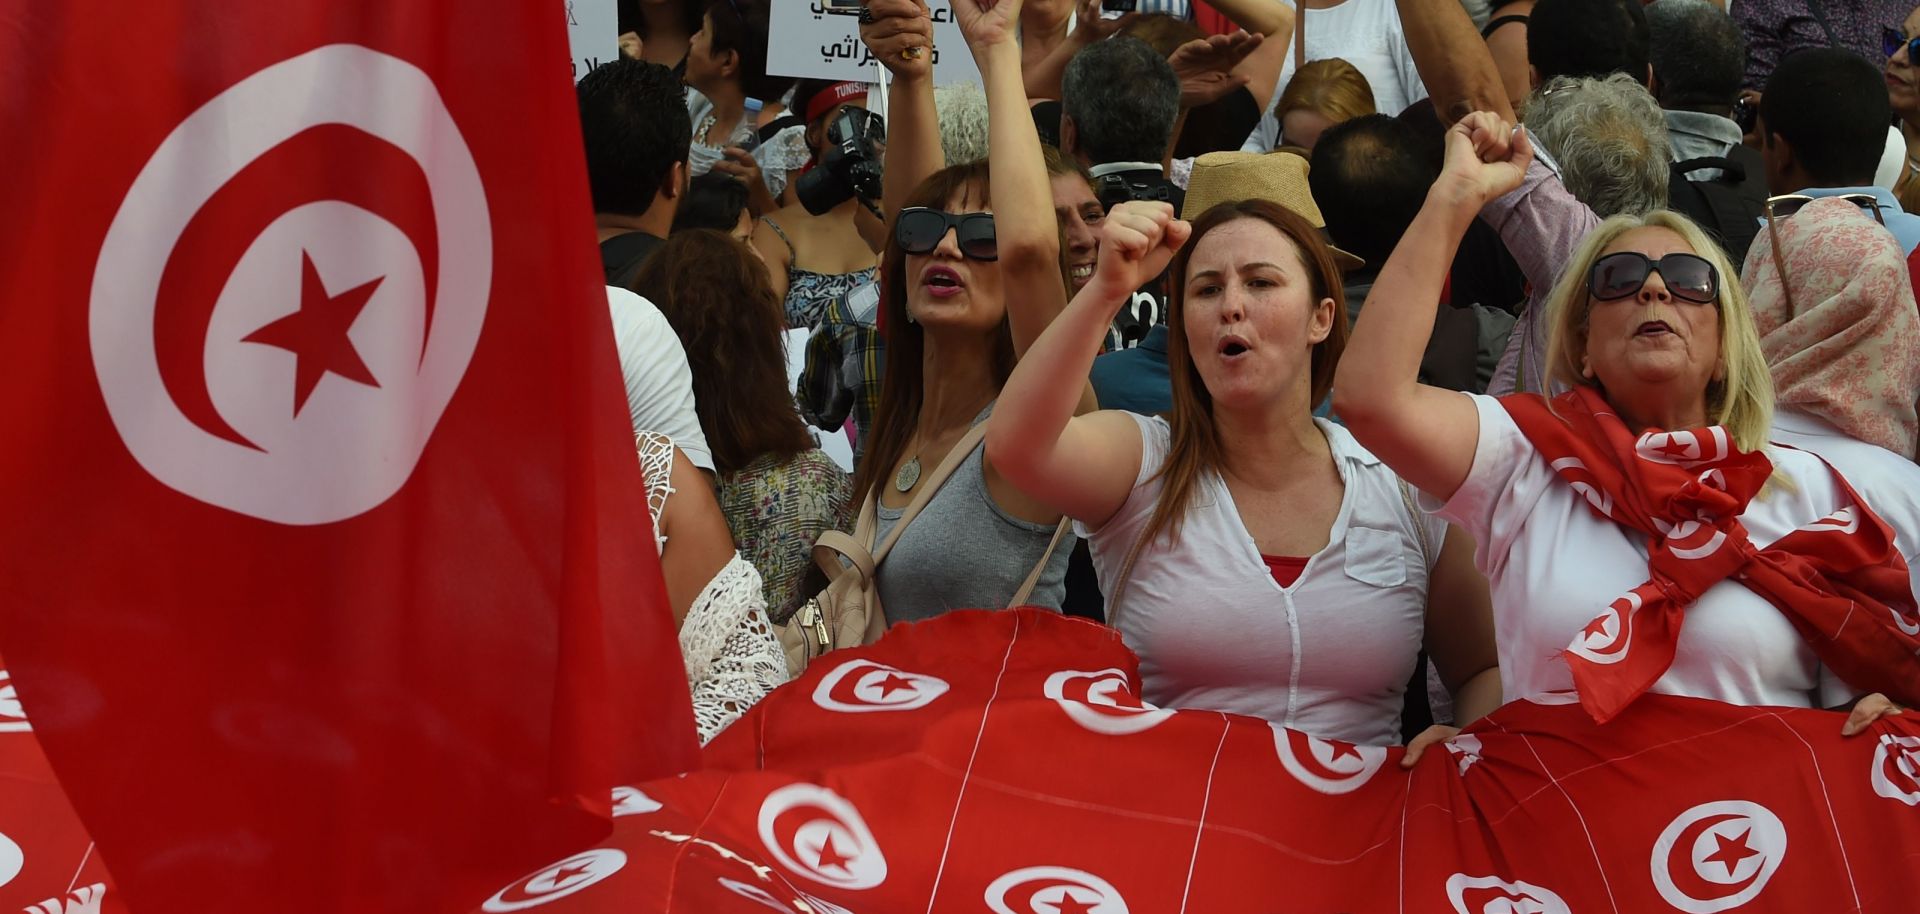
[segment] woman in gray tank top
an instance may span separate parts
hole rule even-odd
[[[1018,70],[1018,55],[988,49],[1012,38],[990,10],[966,30],[981,70],[989,105],[991,179],[986,161],[928,172],[926,165],[942,161],[935,125],[929,55],[905,56],[897,48],[877,47],[874,54],[895,72],[888,106],[895,128],[886,153],[885,210],[896,217],[881,260],[881,322],[887,335],[887,362],[879,406],[853,486],[856,505],[877,498],[878,531],[883,537],[954,446],[975,424],[984,421],[1019,356],[1065,306],[1067,297],[1049,181]],[[1061,515],[1019,492],[998,473],[983,447],[975,447],[906,530],[876,572],[881,605],[889,622],[926,619],[952,608],[1004,608],[1048,550]],[[1068,549],[1054,549],[1027,603],[1055,609],[1060,606]]]

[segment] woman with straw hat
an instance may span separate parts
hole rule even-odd
[[[1073,520],[1089,542],[1113,624],[1141,658],[1144,698],[1157,704],[1256,715],[1319,737],[1371,745],[1397,745],[1403,694],[1424,646],[1454,694],[1461,723],[1496,708],[1500,691],[1485,583],[1471,567],[1471,545],[1414,511],[1398,479],[1340,428],[1312,416],[1312,404],[1325,399],[1347,332],[1343,293],[1333,253],[1310,220],[1269,199],[1218,203],[1192,224],[1176,220],[1165,203],[1126,203],[1108,214],[1095,277],[1039,338],[1011,376],[987,434],[988,455],[1009,481]],[[1169,268],[1173,411],[1163,419],[1115,411],[1072,415],[1105,324],[1134,287]],[[1454,730],[1442,727],[1426,730],[1410,744],[1409,760]]]

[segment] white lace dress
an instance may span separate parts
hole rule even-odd
[[[689,609],[679,631],[679,642],[686,668],[700,741],[704,744],[788,678],[787,662],[767,616],[762,581],[755,568],[736,552],[728,563],[708,582]],[[648,505],[656,530],[668,496],[675,491],[670,483],[673,445],[667,437],[644,431],[635,439],[648,488]],[[663,550],[667,538],[656,533],[656,547]]]

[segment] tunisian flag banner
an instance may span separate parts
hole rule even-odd
[[[697,757],[686,687],[655,557],[594,244],[560,4],[519,0],[290,0],[272,3],[67,0],[6,5],[0,24],[0,359],[7,384],[0,400],[0,646],[41,746],[133,910],[152,912],[434,911],[474,906],[511,876],[606,836],[612,785],[684,771]],[[18,907],[50,896],[13,898],[0,852],[0,900]]]
[[[1920,725],[1891,717],[1851,740],[1838,736],[1845,715],[1648,695],[1600,726],[1567,694],[1511,703],[1403,771],[1400,749],[1354,746],[1223,713],[1156,709],[1138,700],[1137,661],[1108,629],[1027,609],[1019,612],[962,612],[895,629],[876,646],[831,654],[757,706],[707,746],[705,771],[622,790],[613,838],[503,886],[479,911],[578,914],[822,912],[1048,914],[1562,914],[1915,912],[1920,892]]]
[[[1026,609],[1019,612],[959,612],[895,629],[875,646],[832,654],[764,701],[708,745],[705,770],[615,789],[614,834],[503,883],[475,909],[478,914],[811,914],[957,912],[996,914],[1622,914],[1735,912],[1912,914],[1920,880],[1910,862],[1920,836],[1920,727],[1896,717],[1851,740],[1838,736],[1843,715],[1646,695],[1609,724],[1597,725],[1569,695],[1512,703],[1426,755],[1412,772],[1399,768],[1400,751],[1320,740],[1248,717],[1155,709],[1137,700],[1136,660],[1107,629]],[[115,896],[97,869],[74,877],[78,844],[68,827],[33,886],[48,899],[75,885],[112,905]],[[0,782],[0,822],[28,803],[58,805],[29,783]],[[31,734],[0,734],[0,775],[26,746]]]

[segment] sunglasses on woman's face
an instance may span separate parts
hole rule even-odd
[[[1891,58],[1904,48],[1907,52],[1909,63],[1920,63],[1920,37],[1914,38],[1909,38],[1900,30],[1888,27],[1883,29],[1882,42],[1883,53],[1886,57]]]
[[[1639,252],[1619,252],[1601,258],[1595,262],[1589,277],[1589,292],[1598,301],[1612,301],[1633,296],[1641,290],[1649,276],[1658,272],[1670,294],[1675,298],[1699,304],[1709,304],[1717,301],[1718,285],[1717,269],[1703,257],[1688,253],[1672,253],[1656,261]]]
[[[917,255],[931,254],[950,230],[954,230],[959,251],[967,258],[980,261],[997,261],[997,245],[993,216],[989,213],[952,214],[925,207],[910,207],[902,210],[896,220],[895,239],[905,253]]]

